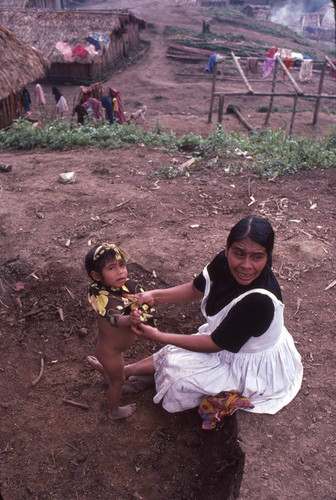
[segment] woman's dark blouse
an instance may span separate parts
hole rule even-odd
[[[211,335],[212,340],[221,348],[235,353],[239,351],[242,347],[252,336],[257,337],[265,333],[269,327],[274,317],[274,307],[273,302],[269,296],[257,292],[250,294],[239,301],[229,312],[222,322]],[[216,314],[233,300],[249,290],[261,288],[269,291],[282,301],[281,291],[278,283],[270,267],[266,265],[259,277],[248,286],[240,285],[231,274],[224,250],[214,258],[207,267],[211,283],[210,290],[206,306],[206,315],[211,316]],[[202,272],[194,280],[194,286],[204,294],[206,281]]]

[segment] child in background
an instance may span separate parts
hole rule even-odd
[[[113,420],[127,418],[134,413],[136,405],[119,406],[121,391],[124,380],[123,369],[124,371],[123,352],[134,343],[136,336],[132,331],[130,327],[137,327],[141,321],[146,323],[151,316],[155,309],[145,304],[139,307],[135,294],[144,292],[140,284],[128,278],[126,263],[130,258],[126,251],[113,244],[103,243],[89,250],[85,258],[85,266],[89,277],[93,280],[89,292],[89,301],[97,314],[98,326],[98,331],[96,339],[95,355],[87,358],[90,364],[104,375],[105,379],[108,384],[107,397],[109,408],[109,417]]]

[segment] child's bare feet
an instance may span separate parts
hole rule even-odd
[[[113,420],[116,420],[130,417],[135,411],[136,409],[136,405],[137,404],[133,403],[131,404],[126,406],[120,407],[116,410],[112,411],[109,412],[109,418]]]
[[[104,374],[104,369],[102,365],[97,359],[95,356],[87,356],[87,360],[92,367],[98,371]]]
[[[92,367],[96,370],[100,372],[104,377],[106,383],[109,384],[110,382],[109,378],[102,365],[97,359],[97,358],[93,356],[89,356],[88,355],[87,360]]]
[[[150,375],[138,375],[136,376],[130,376],[124,383],[122,387],[122,393],[137,393],[142,391],[155,385],[154,380],[154,376]]]

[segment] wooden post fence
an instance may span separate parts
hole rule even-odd
[[[336,72],[336,67],[332,61],[326,56],[321,72],[317,94],[305,94],[287,68],[279,56],[276,57],[272,86],[270,92],[255,92],[247,78],[240,64],[239,60],[233,52],[230,53],[235,66],[247,89],[247,92],[239,91],[233,91],[229,92],[223,91],[216,91],[216,63],[215,65],[212,83],[210,106],[208,117],[208,123],[212,122],[212,115],[215,98],[218,98],[218,123],[222,123],[224,108],[224,100],[228,96],[270,97],[269,105],[265,121],[265,126],[268,125],[272,111],[275,97],[286,97],[294,99],[293,108],[289,129],[289,137],[293,136],[292,135],[298,100],[299,98],[315,99],[316,101],[313,121],[313,125],[317,124],[318,115],[321,99],[336,99],[336,95],[324,94],[322,93],[327,63]],[[289,80],[294,90],[293,92],[275,92],[277,71],[279,65],[282,68]],[[253,128],[249,125],[248,129]],[[241,120],[243,124],[245,120]]]

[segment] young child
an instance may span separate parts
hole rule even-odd
[[[143,291],[141,285],[128,278],[126,263],[130,258],[126,251],[113,244],[103,243],[89,250],[85,258],[85,265],[88,275],[93,281],[90,287],[88,299],[97,314],[98,326],[98,331],[96,339],[95,355],[87,358],[90,364],[104,375],[105,379],[108,384],[107,397],[109,408],[109,417],[113,420],[126,418],[134,413],[136,405],[119,406],[122,385],[124,381],[123,369],[124,371],[123,352],[134,343],[136,336],[131,330],[132,326],[136,327],[139,323],[148,321],[155,309],[145,305],[139,306],[135,294]]]

